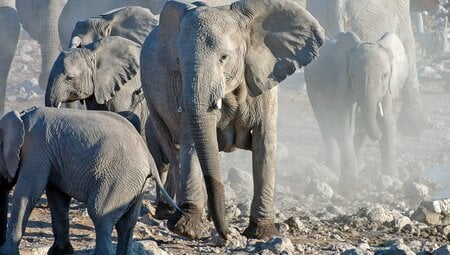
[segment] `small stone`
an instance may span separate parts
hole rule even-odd
[[[406,196],[414,203],[419,203],[420,201],[427,200],[431,197],[429,192],[429,188],[423,184],[418,183],[409,181],[404,184],[404,191]]]
[[[430,225],[436,225],[440,223],[441,221],[441,215],[436,213],[431,212],[425,208],[421,206],[419,206],[414,212],[411,217],[412,220],[414,220]]]
[[[286,237],[275,237],[267,242],[264,249],[268,249],[276,254],[286,253],[289,254],[293,254],[295,249],[290,239]]]
[[[369,221],[372,222],[380,224],[382,224],[386,222],[391,222],[393,219],[392,215],[386,212],[382,206],[378,205],[375,206],[370,208],[369,207],[366,214]]]
[[[385,246],[380,248],[380,247],[376,249],[375,254],[380,255],[408,255],[415,255],[415,254],[408,246],[403,243],[403,239],[395,239],[393,240],[389,240],[382,244]]]
[[[395,226],[396,231],[401,231],[404,227],[409,225],[412,224],[411,219],[409,217],[405,216],[401,216],[395,220]]]
[[[366,250],[363,250],[359,248],[355,247],[351,247],[345,250],[345,251],[340,254],[343,255],[366,255],[373,254],[373,253]]]
[[[285,234],[288,233],[288,232],[290,228],[288,224],[284,223],[277,223],[276,225],[278,229],[278,230],[281,234]]]
[[[131,254],[145,254],[164,255],[168,255],[168,253],[160,248],[156,242],[151,240],[143,240],[139,241],[135,241],[133,244],[133,253]]]
[[[441,231],[442,233],[447,239],[448,240],[450,241],[450,225],[446,225],[448,226],[443,227]]]
[[[330,200],[333,196],[334,192],[333,190],[327,183],[316,180],[313,180],[307,185],[305,193],[308,195],[310,194],[315,195],[325,200]]]
[[[243,237],[236,228],[230,227],[232,228],[229,228],[230,231],[228,235],[228,239],[226,240],[221,237],[216,231],[215,229],[211,229],[211,238],[214,245],[222,247],[222,246],[226,246],[228,248],[234,248],[243,247],[247,244],[247,239],[244,235]]]
[[[293,229],[301,231],[305,230],[306,228],[302,221],[298,218],[300,217],[290,217],[284,222],[292,229]]]

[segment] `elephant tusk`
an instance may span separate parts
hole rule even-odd
[[[59,102],[56,108],[60,108],[62,104],[62,102]]]
[[[82,42],[81,38],[79,36],[75,36],[73,39],[72,37],[71,44],[70,48],[77,48],[81,46]]]
[[[216,103],[216,108],[220,110],[222,107],[222,100],[223,99],[219,98]]]
[[[381,117],[384,117],[384,113],[383,108],[381,102],[380,103],[379,101],[378,106],[380,113]]]

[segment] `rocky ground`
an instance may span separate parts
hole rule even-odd
[[[231,224],[232,238],[225,243],[218,237],[210,223],[205,229],[205,238],[197,241],[187,240],[169,232],[166,227],[166,222],[153,219],[154,187],[150,186],[140,218],[135,230],[134,254],[208,254],[212,253],[263,254],[450,254],[450,162],[450,104],[449,85],[444,80],[450,80],[450,62],[442,59],[419,67],[423,105],[427,118],[427,128],[420,138],[399,137],[398,159],[401,176],[396,178],[381,174],[379,153],[375,142],[369,142],[364,149],[364,163],[361,171],[360,186],[365,188],[356,195],[356,201],[348,201],[334,191],[339,177],[324,166],[321,136],[301,81],[301,73],[280,85],[279,147],[276,194],[276,222],[280,235],[267,242],[259,240],[248,240],[240,234],[248,223],[249,207],[252,192],[251,163],[251,153],[243,151],[223,155],[224,178],[226,182],[226,194],[228,201],[227,216]],[[43,105],[43,92],[36,83],[40,68],[39,46],[23,32],[9,77],[6,110],[21,110],[33,105]],[[21,246],[21,254],[45,254],[53,240],[50,222],[50,215],[44,197],[33,212]],[[70,212],[71,240],[78,254],[90,254],[95,243],[94,230],[83,204],[73,201]]]

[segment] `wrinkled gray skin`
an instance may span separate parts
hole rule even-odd
[[[408,74],[408,60],[402,43],[395,33],[387,33],[375,43],[362,42],[357,35],[351,32],[337,34],[335,39],[327,41],[320,49],[320,57],[305,68],[305,77],[308,95],[322,133],[328,167],[338,173],[340,169],[340,189],[353,195],[360,187],[356,187],[357,165],[357,156],[368,134],[371,139],[378,140],[382,157],[382,170],[384,174],[397,176],[395,145],[396,123],[393,110],[393,105],[397,100]],[[355,132],[355,124],[358,128]]]
[[[103,38],[111,36],[121,36],[141,45],[142,45],[149,32],[158,24],[158,17],[152,14],[149,9],[138,6],[126,6],[101,15],[77,22],[74,28],[71,36],[69,48],[81,47]]]
[[[277,90],[276,85],[301,66],[306,65],[316,57],[324,38],[323,30],[316,20],[304,9],[289,0],[246,0],[218,8],[203,6],[198,8],[194,5],[173,1],[166,3],[160,15],[160,24],[148,35],[141,52],[141,81],[157,135],[169,160],[171,169],[181,164],[181,189],[179,201],[184,212],[169,220],[168,225],[172,231],[193,238],[198,237],[202,226],[200,221],[204,206],[200,166],[205,180],[208,197],[208,207],[217,231],[222,237],[227,238],[228,229],[225,217],[224,190],[220,166],[219,150],[229,152],[237,148],[252,150],[254,190],[254,195],[251,207],[250,224],[243,234],[250,237],[267,238],[275,233],[273,203],[275,176],[277,137]]]
[[[0,255],[19,255],[19,244],[26,227],[29,216],[35,204],[45,189],[52,217],[52,225],[55,241],[47,254],[68,254],[74,252],[69,240],[69,222],[68,215],[71,197],[86,203],[88,212],[94,224],[96,233],[96,245],[94,254],[113,254],[111,234],[114,226],[118,234],[117,254],[129,254],[132,242],[133,229],[136,223],[140,208],[143,190],[147,177],[152,176],[160,183],[154,162],[143,139],[126,119],[114,113],[107,112],[83,111],[68,109],[38,108],[31,109],[24,113],[11,112],[5,115],[0,121],[2,149],[0,170],[1,182],[10,185],[16,183],[12,201],[11,215],[9,219],[5,243],[0,248]],[[0,221],[3,227],[7,224],[4,216]]]
[[[144,124],[148,115],[148,110],[141,89],[139,70],[139,59],[141,47],[137,44],[127,39],[117,36],[111,36],[87,45],[83,48],[73,48],[62,52],[55,62],[51,71],[45,97],[45,106],[57,107],[63,103],[81,100],[85,101],[88,109],[93,110],[107,110],[115,112],[120,112],[127,111],[135,113]]]
[[[318,20],[325,29],[328,38],[332,38],[340,32],[352,31],[359,36],[362,41],[371,42],[375,42],[387,32],[396,33],[402,42],[408,59],[408,76],[403,87],[402,93],[402,99],[403,103],[401,112],[397,123],[402,134],[407,136],[420,135],[425,126],[426,122],[421,106],[419,88],[419,83],[417,77],[415,50],[415,41],[411,25],[410,12],[410,0],[399,0],[395,1],[387,0],[308,0],[306,7]]]
[[[6,85],[9,71],[14,55],[18,41],[20,30],[20,23],[19,18],[17,12],[15,8],[14,1],[8,1],[0,0],[0,24],[3,24],[0,27],[0,115],[3,115],[4,111],[5,98],[6,92]]]
[[[57,107],[62,103],[75,102],[80,100],[85,102],[87,110],[104,110],[126,114],[128,118],[137,119],[141,135],[147,139],[149,148],[156,162],[159,174],[165,183],[167,179],[167,161],[151,129],[151,120],[148,120],[148,109],[142,91],[140,78],[139,59],[141,47],[136,43],[119,36],[111,36],[79,48],[74,48],[63,51],[55,62],[50,73],[45,98],[45,106]],[[173,183],[176,176],[170,176],[168,189],[171,196],[175,195],[176,187]],[[144,130],[146,121],[149,121],[147,131]],[[166,200],[163,208],[168,208]],[[167,213],[158,211],[162,216]],[[158,192],[158,202],[161,199]]]

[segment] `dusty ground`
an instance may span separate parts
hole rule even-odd
[[[444,91],[444,80],[431,71],[437,68],[433,65],[431,69],[419,69],[425,74],[421,86],[423,107],[428,119],[427,129],[420,138],[399,137],[398,154],[401,177],[397,179],[381,175],[379,154],[376,143],[370,142],[364,149],[364,165],[360,181],[365,190],[361,190],[356,201],[347,201],[334,192],[337,176],[322,165],[321,137],[305,92],[293,79],[280,86],[279,133],[279,158],[277,174],[276,211],[276,220],[281,236],[289,239],[274,239],[271,244],[236,236],[226,247],[215,246],[217,239],[208,237],[198,241],[186,240],[169,232],[164,221],[153,220],[151,203],[154,199],[153,187],[149,187],[148,196],[135,232],[135,254],[162,254],[249,253],[271,254],[284,252],[288,254],[339,254],[354,247],[355,252],[346,254],[387,254],[379,252],[385,249],[407,249],[415,254],[426,254],[448,243],[450,230],[444,218],[434,224],[425,224],[414,220],[412,214],[423,199],[450,197],[450,95]],[[40,61],[38,44],[22,34],[9,80],[6,110],[21,110],[33,105],[43,105],[43,93],[37,85]],[[246,151],[223,156],[224,179],[233,181],[227,183],[227,197],[229,201],[229,216],[233,230],[242,232],[248,222],[248,207],[251,195],[251,155]],[[21,254],[45,254],[52,241],[49,211],[44,198],[33,212],[21,246]],[[74,201],[71,210],[71,240],[78,254],[89,254],[95,242],[95,233],[83,205]]]

